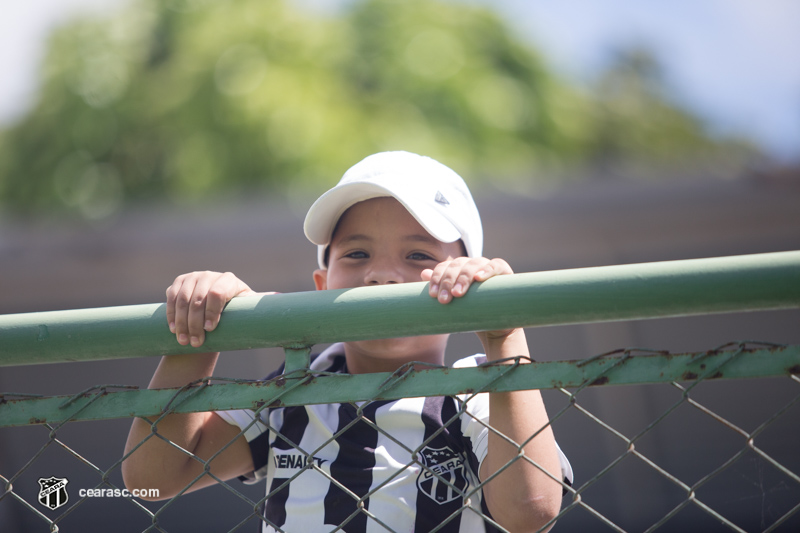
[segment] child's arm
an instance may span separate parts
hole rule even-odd
[[[493,517],[509,531],[536,531],[558,514],[561,506],[562,487],[559,483],[519,456],[518,447],[510,444],[490,429],[487,455],[481,466],[480,478],[485,480],[513,461],[512,465],[486,484],[483,494]],[[561,479],[561,469],[554,438],[540,392],[536,389],[490,394],[491,427],[517,443],[525,442],[538,431],[542,431],[524,447],[525,455],[547,470],[556,479]],[[503,259],[469,258],[462,257],[439,265],[433,270],[425,270],[422,274],[423,279],[430,281],[430,295],[445,304],[466,293],[471,283],[488,279],[494,276],[514,273]],[[524,329],[478,332],[479,337],[490,362],[518,356],[529,357]]]
[[[167,289],[167,315],[169,327],[181,345],[201,346],[205,339],[205,332],[216,328],[224,305],[235,296],[253,293],[248,286],[229,273],[198,272],[181,276]],[[205,471],[203,465],[157,436],[152,437],[138,447],[152,432],[152,425],[137,417],[132,423],[125,449],[126,454],[137,448],[123,463],[122,470],[125,485],[130,489],[159,489],[159,499],[169,498],[180,492]],[[229,442],[234,442],[211,462],[210,471],[221,479],[229,479],[253,470],[253,466],[248,444],[238,428],[227,423],[212,412],[167,415],[157,423],[157,434],[203,459],[210,458]],[[149,385],[151,389],[181,387],[193,381],[212,375],[219,353],[164,356]],[[212,477],[204,476],[188,490],[194,490],[215,483]],[[149,417],[150,422],[155,421],[158,417]]]

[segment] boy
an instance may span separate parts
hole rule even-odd
[[[438,397],[337,405],[320,405],[273,409],[255,417],[252,411],[173,414],[158,423],[158,433],[206,461],[229,443],[233,443],[210,462],[210,472],[224,480],[241,475],[250,480],[267,479],[264,531],[330,531],[341,525],[344,531],[385,531],[380,522],[397,531],[427,531],[447,522],[441,531],[489,531],[494,529],[479,513],[489,516],[508,531],[537,531],[551,520],[560,510],[562,486],[557,480],[571,481],[571,469],[555,443],[539,391],[481,394],[463,404],[466,398]],[[428,280],[430,295],[444,305],[466,293],[472,283],[512,272],[505,260],[482,258],[482,228],[477,209],[463,180],[449,168],[429,158],[405,152],[389,152],[372,155],[351,168],[334,188],[321,196],[310,209],[305,220],[305,234],[318,248],[318,269],[312,274],[317,291]],[[233,297],[255,293],[231,273],[198,272],[179,276],[167,291],[167,315],[170,328],[180,344],[199,347],[218,323],[223,306]],[[312,361],[312,370],[349,373],[392,372],[413,361],[442,365],[448,335],[432,335],[334,344]],[[151,438],[123,463],[123,474],[128,488],[159,487],[162,499],[176,494],[203,473],[203,465],[158,438]],[[150,384],[150,388],[177,387],[212,374],[218,354],[164,356]],[[529,355],[523,329],[478,332],[489,362]],[[151,425],[140,419],[133,420],[125,453],[151,434]],[[466,500],[467,493],[508,465],[513,463]],[[213,478],[203,475],[189,490],[213,484]],[[521,458],[520,448],[507,440],[524,444],[524,454],[548,473]],[[483,356],[460,361],[460,366],[476,365]],[[459,512],[466,502],[471,508]]]

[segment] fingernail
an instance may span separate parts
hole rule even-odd
[[[455,295],[457,293],[459,294],[463,293],[463,284],[459,283],[456,283],[453,288],[452,291]]]
[[[204,328],[206,331],[210,331],[212,329],[213,325],[211,320],[206,320],[204,327]]]
[[[438,298],[440,302],[445,303],[449,300],[450,296],[450,295],[447,290],[442,290],[439,294]]]
[[[485,275],[485,271],[483,269],[475,274],[475,278],[477,279],[481,278]]]
[[[431,284],[430,291],[431,295],[438,295],[439,291],[439,289],[438,285],[434,284],[432,286]]]
[[[188,342],[188,336],[185,334],[180,334],[178,337],[178,342],[183,345],[187,344]]]
[[[172,333],[175,333],[175,327],[176,327],[174,322],[170,322],[169,324],[169,328]]]
[[[200,340],[198,337],[194,336],[191,339],[191,345],[194,347],[199,347],[201,344]]]

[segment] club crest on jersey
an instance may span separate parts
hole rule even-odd
[[[38,496],[38,501],[44,506],[54,510],[66,504],[68,500],[68,495],[66,490],[66,486],[68,482],[67,478],[59,478],[51,477],[49,478],[39,478],[40,490]]]
[[[452,501],[461,498],[468,484],[465,472],[464,458],[447,447],[441,448],[432,448],[427,446],[418,453],[424,466],[417,478],[417,485],[419,490],[441,505]]]

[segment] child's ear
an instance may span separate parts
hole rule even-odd
[[[313,276],[316,288],[316,290],[327,290],[327,275],[328,271],[324,269],[318,269],[313,272]]]

